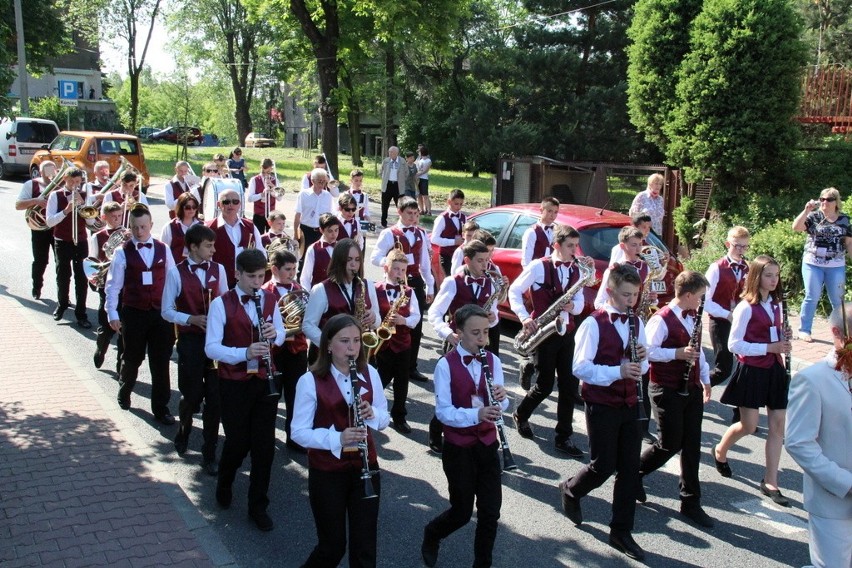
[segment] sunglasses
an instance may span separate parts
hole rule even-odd
[[[821,202],[835,202],[837,198],[833,197],[820,197],[819,200]]]
[[[218,173],[219,170],[215,169],[204,169],[205,173]]]
[[[749,249],[749,245],[734,244],[733,247],[734,248],[738,250],[747,250]]]
[[[184,205],[183,209],[186,210],[197,210],[199,206],[195,205],[191,205],[187,204],[188,205]]]
[[[223,205],[239,205],[241,200],[237,199],[226,199],[221,201],[222,206]]]
[[[353,212],[357,211],[357,208],[346,208],[342,210],[348,212]]]

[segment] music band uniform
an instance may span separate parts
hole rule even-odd
[[[44,281],[44,275],[49,261],[50,251],[53,247],[54,241],[53,231],[48,228],[44,230],[31,230],[31,244],[33,259],[31,267],[32,289],[32,296],[39,300]],[[39,198],[43,189],[50,183],[42,177],[29,180],[23,184],[16,203],[16,209],[26,208],[25,204],[29,201]]]
[[[114,331],[109,324],[109,318],[106,311],[106,295],[104,285],[95,289],[99,296],[99,304],[97,312],[98,320],[98,326],[96,333],[95,367],[100,368],[113,337],[118,333],[117,348],[117,358],[121,360],[123,351],[123,340],[119,332]],[[89,257],[104,263],[108,260],[103,249],[110,236],[117,231],[124,231],[122,227],[111,228],[107,226],[89,237]],[[118,311],[120,311],[121,298],[119,294],[118,305]]]
[[[79,175],[72,177],[73,169],[65,177],[66,187],[52,191],[48,198],[46,210],[46,223],[52,229],[54,241],[54,258],[56,269],[57,297],[57,305],[53,318],[58,321],[69,306],[70,284],[73,271],[75,294],[75,316],[79,325],[86,328],[90,327],[86,313],[86,305],[88,285],[82,263],[88,251],[86,225],[85,220],[78,215],[76,226],[76,245],[73,230],[73,214],[77,214],[73,209],[69,214],[64,211],[72,199],[72,192],[67,189],[69,183],[73,178],[82,182],[82,172],[78,170]],[[78,183],[74,190],[74,194],[85,200]]]
[[[236,284],[236,257],[244,250],[251,248],[257,248],[266,256],[266,250],[260,247],[261,237],[259,232],[249,219],[240,218],[233,224],[227,223],[221,214],[215,219],[205,223],[216,232],[216,249],[213,260],[224,267],[227,275],[228,287],[233,288]]]
[[[739,301],[748,271],[748,264],[743,261],[737,261],[726,255],[709,266],[706,272],[706,278],[709,284],[705,306],[705,310],[710,317],[709,322],[709,331],[714,353],[714,367],[710,374],[711,385],[715,386],[721,384],[729,378],[733,369],[734,356],[728,348],[728,340],[730,335],[732,313]]]

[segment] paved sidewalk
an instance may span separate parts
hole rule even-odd
[[[213,532],[147,446],[135,434],[113,402],[86,372],[68,365],[72,359],[54,331],[45,327],[11,298],[0,295],[0,335],[7,340],[0,354],[0,563],[7,568],[22,566],[166,566],[205,567],[234,565],[231,555],[218,543]]]

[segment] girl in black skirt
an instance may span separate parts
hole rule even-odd
[[[782,495],[777,485],[777,476],[783,440],[787,402],[787,380],[781,354],[790,354],[790,341],[782,326],[780,266],[772,257],[761,255],[751,261],[741,300],[733,312],[732,327],[728,342],[729,350],[736,355],[739,362],[738,368],[721,398],[722,403],[739,407],[740,421],[727,429],[720,442],[713,450],[716,468],[723,477],[730,477],[732,473],[726,457],[728,451],[739,439],[756,431],[761,406],[767,408],[769,429],[765,450],[765,474],[760,486],[762,492],[778,504],[789,506],[787,498]]]

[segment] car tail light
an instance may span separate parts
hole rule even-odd
[[[95,144],[93,143],[90,147],[87,153],[86,158],[88,162],[95,163],[96,161],[95,148]]]
[[[17,150],[16,145],[12,144],[10,144],[8,153],[10,157],[16,157],[17,155]]]

